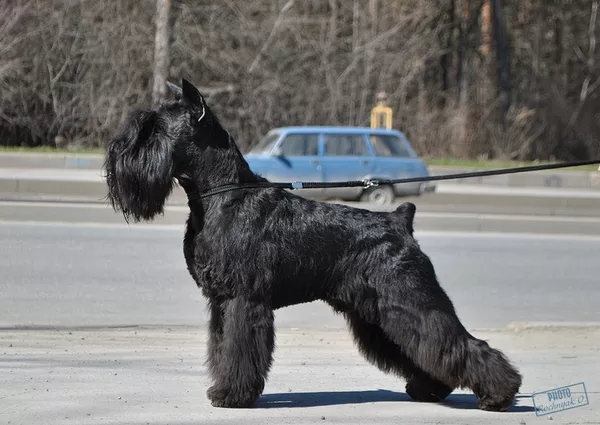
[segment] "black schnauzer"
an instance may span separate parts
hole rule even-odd
[[[153,110],[140,110],[132,113],[121,134],[108,143],[105,167],[110,201],[115,211],[121,211],[126,219],[149,220],[161,213],[176,179],[188,194],[190,211],[185,234],[183,249],[189,272],[210,302],[208,365],[214,385],[206,392],[214,407],[250,407],[262,393],[272,361],[274,346],[274,309],[321,299],[346,317],[361,354],[384,372],[392,372],[406,379],[406,391],[415,400],[433,402],[442,400],[456,388],[470,388],[477,397],[480,409],[502,411],[510,407],[521,384],[521,376],[501,352],[469,334],[457,317],[452,302],[438,283],[432,263],[413,237],[414,204],[406,202],[392,212],[375,212],[305,199],[283,188],[242,188],[202,197],[203,192],[229,184],[240,185],[266,181],[251,171],[231,136],[221,125],[198,90],[184,79],[181,88],[168,84],[176,97]]]

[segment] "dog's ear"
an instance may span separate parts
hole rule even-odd
[[[203,108],[205,104],[204,98],[196,87],[191,83],[185,79],[182,79],[182,90],[183,100],[190,104],[199,108]]]
[[[182,88],[174,84],[167,81],[166,85],[171,92],[174,96],[176,101],[180,101],[182,98]]]
[[[198,111],[197,122],[201,121],[205,116],[206,110],[206,105],[205,101],[203,97],[197,88],[191,83],[185,79],[182,79],[182,93],[183,101],[190,105]]]
[[[411,235],[414,233],[413,223],[416,210],[416,206],[410,202],[405,202],[398,207],[393,213],[401,217],[404,223]]]

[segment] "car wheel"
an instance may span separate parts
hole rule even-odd
[[[388,186],[377,186],[366,189],[363,193],[361,197],[361,201],[378,205],[389,205],[394,201],[395,195],[392,187]]]

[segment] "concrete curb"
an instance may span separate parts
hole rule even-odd
[[[576,331],[586,330],[595,331],[600,330],[600,322],[511,322],[503,329],[506,331],[518,332],[531,331],[542,331],[546,330],[555,331],[561,331],[578,330]]]
[[[420,211],[437,212],[504,214],[521,214],[530,215],[600,217],[600,192],[590,191],[583,193],[564,189],[544,194],[525,190],[505,190],[496,187],[455,185],[441,184],[437,192],[416,197],[398,198],[397,203],[409,201],[415,203]],[[55,179],[19,177],[8,178],[0,176],[0,200],[11,201],[79,202],[104,203],[107,191],[106,184],[99,175],[92,179],[59,178]],[[185,193],[180,187],[176,187],[168,200],[167,205],[187,205],[187,198]],[[364,204],[355,202],[347,204],[364,209]],[[390,210],[392,206],[371,208],[375,210]]]
[[[30,168],[35,169],[39,168],[50,169],[71,169],[100,170],[104,162],[104,156],[99,154],[41,153],[24,153],[0,152],[0,168]]]
[[[551,170],[547,171],[529,172],[524,173],[453,180],[454,184],[482,185],[512,187],[566,188],[600,190],[600,171],[578,171]],[[429,166],[431,174],[438,175],[478,171],[485,171],[471,168],[443,167]]]

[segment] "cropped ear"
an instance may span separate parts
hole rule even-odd
[[[182,79],[182,88],[183,100],[184,100],[194,106],[200,107],[204,106],[205,102],[203,97],[197,88],[191,83],[185,79]]]
[[[166,84],[166,85],[171,92],[174,96],[176,101],[180,101],[182,98],[182,89],[178,86],[167,81]]]
[[[182,88],[183,100],[194,107],[198,108],[201,112],[197,120],[199,122],[204,118],[206,110],[205,101],[203,97],[197,88],[191,83],[185,79],[182,79]]]

